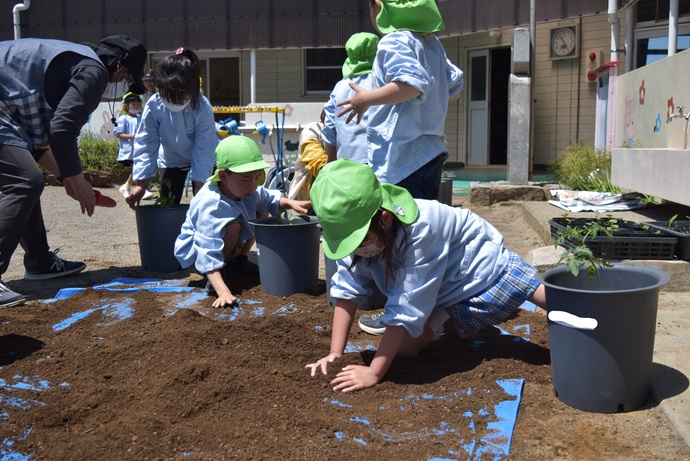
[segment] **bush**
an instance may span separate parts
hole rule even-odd
[[[622,193],[621,189],[611,183],[611,155],[605,151],[596,149],[592,146],[584,142],[570,143],[559,154],[556,160],[549,165],[549,169],[555,173],[557,181],[565,188],[572,190],[607,192],[618,194]]]
[[[96,134],[88,130],[82,132],[78,139],[78,147],[81,164],[84,171],[104,171],[111,172],[124,169],[121,165],[117,163],[117,157],[119,146],[118,140],[107,140]]]

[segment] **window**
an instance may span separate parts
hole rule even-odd
[[[668,23],[670,7],[670,0],[641,0],[636,5],[637,23],[651,22],[654,23],[664,22]],[[690,16],[690,2],[679,0],[678,11],[678,17]]]
[[[342,79],[342,66],[347,56],[347,54],[344,48],[322,48],[318,49],[309,49],[305,50],[305,93],[308,95],[330,94],[336,83]]]
[[[639,68],[657,61],[668,56],[668,26],[663,27],[649,28],[636,31],[635,50],[635,68]],[[683,25],[679,24],[678,28],[677,45],[677,53],[690,48],[690,24]]]

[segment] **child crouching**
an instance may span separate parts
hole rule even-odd
[[[258,278],[258,268],[246,258],[254,242],[254,231],[249,221],[257,218],[257,213],[276,215],[282,210],[290,208],[300,213],[306,213],[311,205],[309,201],[295,201],[281,196],[281,191],[264,189],[265,168],[270,167],[263,159],[257,144],[246,136],[230,136],[219,143],[215,151],[217,169],[191,201],[187,216],[175,245],[175,255],[183,268],[194,264],[197,270],[208,278],[209,286],[207,291],[215,291],[218,297],[212,307],[219,308],[235,304],[236,299],[223,279],[223,271],[228,277],[245,278]]]

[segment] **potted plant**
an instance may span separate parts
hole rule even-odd
[[[651,384],[651,373],[659,289],[669,281],[669,276],[661,270],[641,265],[614,264],[594,254],[585,244],[587,233],[570,230],[559,230],[555,245],[567,239],[575,239],[577,244],[566,250],[556,267],[548,270],[541,276],[546,292],[553,383],[556,395],[563,402],[572,407],[588,411],[609,413],[634,410],[647,402]],[[611,235],[610,224],[599,223],[597,231]]]
[[[90,131],[86,130],[80,134],[78,141],[78,146],[80,161],[87,180],[95,187],[105,187],[111,182],[111,176],[113,171],[122,170],[122,166],[117,163],[117,155],[119,147],[117,140],[107,140]]]
[[[169,181],[156,178],[150,182],[152,189],[159,194],[153,204],[139,205],[135,209],[140,254],[143,270],[157,272],[171,272],[181,270],[180,264],[174,255],[174,244],[180,233],[180,229],[186,218],[189,204],[173,204],[174,198],[170,193],[164,196],[160,193],[161,185]]]
[[[678,238],[674,255],[679,259],[684,260],[690,260],[690,216],[685,216],[685,220],[678,220],[678,215],[676,214],[667,221],[660,221],[646,222],[645,224],[674,236]]]
[[[277,217],[267,217],[254,219],[250,223],[255,231],[261,285],[264,292],[278,296],[288,296],[295,293],[304,292],[315,292],[318,287],[318,278],[320,231],[317,226],[319,220],[314,216],[298,216],[286,211]]]

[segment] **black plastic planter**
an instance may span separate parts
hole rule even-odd
[[[311,216],[294,216],[289,224],[281,223],[277,217],[259,218],[250,222],[255,231],[259,268],[262,290],[267,293],[278,296],[287,296],[297,293],[304,293],[315,292],[318,288],[318,269],[320,232],[317,226],[318,218]]]
[[[548,270],[542,278],[546,291],[550,348],[554,389],[559,400],[572,407],[586,411],[608,413],[631,411],[645,404],[649,397],[659,289],[669,281],[668,274],[655,268],[644,266],[613,265],[614,267],[600,269],[604,289],[600,288],[599,279],[583,271],[575,278],[564,265]]]
[[[135,208],[135,212],[141,261],[144,270],[154,272],[171,272],[181,270],[180,264],[174,255],[174,245],[186,216],[189,204],[179,204],[164,208],[157,204],[155,205],[141,205]]]

